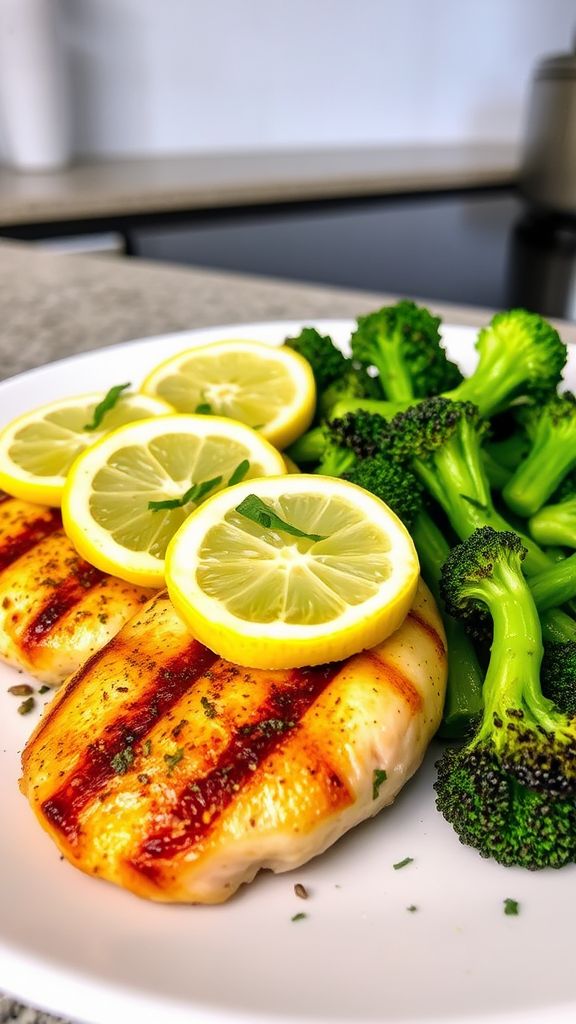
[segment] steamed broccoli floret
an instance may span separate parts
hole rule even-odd
[[[497,756],[493,755],[486,746],[471,746],[447,750],[437,765],[438,776],[435,784],[437,808],[454,828],[461,842],[476,849],[484,857],[491,857],[504,866],[517,866],[532,870],[547,868],[560,868],[576,860],[576,808],[572,800],[554,800],[523,785],[506,772]]]
[[[381,450],[383,434],[382,425],[385,421],[383,415],[374,415],[363,410],[357,409],[347,413],[342,417],[334,417],[329,421],[311,429],[304,434],[288,448],[286,454],[299,465],[306,465],[322,461],[327,446],[334,444],[353,452],[359,457],[371,456]],[[382,402],[381,409],[388,413],[390,420],[397,412],[397,405]]]
[[[408,300],[404,300],[393,305],[359,318],[351,342],[353,358],[365,366],[374,366],[378,370],[380,387],[385,398],[392,401],[401,401],[433,395],[457,386],[462,379],[460,371],[447,357],[442,344],[439,330],[440,320],[425,309]]]
[[[456,534],[464,541],[476,528],[488,525],[507,531],[511,527],[494,507],[481,451],[481,441],[487,426],[481,421],[477,407],[470,403],[453,402],[443,397],[434,397],[423,401],[396,416],[382,427],[382,445],[392,458],[408,463],[433,497],[443,508]],[[527,571],[534,573],[547,569],[551,561],[533,542],[525,540],[528,550]]]
[[[418,481],[411,472],[391,461],[381,454],[358,460],[352,469],[345,473],[345,478],[377,496],[390,507],[409,529],[422,508],[422,490]]]
[[[539,399],[556,389],[567,357],[567,351],[556,330],[539,315],[522,309],[515,309],[495,315],[488,326],[480,331],[476,346],[479,356],[479,362],[474,373],[447,395],[455,401],[469,401],[478,406],[482,417],[488,417],[509,404],[518,395],[529,395]]]
[[[518,466],[503,490],[503,497],[510,508],[518,514],[527,517],[534,514],[555,491],[563,479],[576,465],[576,398],[569,392],[552,397],[541,406],[533,432],[530,452]]]
[[[381,398],[381,393],[377,379],[369,375],[363,367],[359,367],[349,361],[342,373],[323,390],[318,393],[317,414],[322,418],[330,418],[333,413],[334,408],[339,403],[347,403],[349,412],[358,407],[357,403],[366,399],[371,400],[377,400]]]
[[[493,638],[490,659],[483,687],[484,710],[481,724],[468,749],[482,752],[504,773],[530,789],[543,793],[549,798],[567,798],[576,792],[576,721],[558,710],[541,692],[540,671],[543,652],[541,629],[537,611],[530,589],[523,575],[522,564],[526,551],[518,535],[511,532],[499,532],[488,527],[477,531],[465,542],[453,549],[442,571],[441,588],[447,610],[467,623],[479,618],[492,620]]]
[[[565,643],[545,643],[544,648],[544,656],[542,664],[542,689],[546,697],[550,699],[559,710],[572,717],[576,717],[576,640]]]
[[[285,344],[305,358],[310,365],[316,382],[317,390],[319,394],[333,381],[339,378],[347,369],[348,361],[342,352],[334,344],[330,336],[322,336],[315,328],[305,327],[297,337],[285,339]]]
[[[539,612],[562,606],[576,597],[576,552],[568,557],[555,562],[546,569],[530,577],[530,585],[535,602]]]
[[[541,545],[560,545],[564,547],[576,548],[576,496],[557,503],[544,506],[529,520],[529,531],[534,540]]]

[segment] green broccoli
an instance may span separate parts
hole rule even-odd
[[[464,541],[477,528],[488,525],[501,530],[510,530],[510,526],[494,507],[482,456],[481,441],[488,427],[480,420],[478,408],[470,403],[454,402],[439,396],[425,400],[398,414],[389,422],[382,420],[381,445],[391,458],[409,464],[431,495],[443,508],[456,534]],[[530,575],[550,567],[551,561],[531,540],[523,540],[528,550],[526,569]]]
[[[330,336],[322,336],[315,328],[305,327],[298,336],[285,339],[285,344],[305,358],[310,365],[315,379],[318,394],[322,393],[331,383],[341,377],[346,371],[349,362],[342,352],[334,344]]]
[[[486,527],[475,532],[467,541],[453,549],[442,570],[441,589],[447,611],[467,624],[478,619],[492,621],[493,637],[490,659],[483,687],[484,710],[481,724],[467,750],[480,752],[497,768],[523,785],[552,799],[566,799],[576,794],[576,720],[556,710],[553,703],[542,694],[539,676],[543,653],[541,628],[535,603],[522,571],[526,550],[517,534]]]
[[[443,347],[439,330],[440,320],[425,309],[408,300],[403,300],[395,304],[358,318],[356,331],[352,334],[351,345],[353,359],[367,367],[374,366],[378,371],[382,396],[391,401],[403,401],[429,396],[456,387],[462,379],[462,375],[456,365],[449,360]]]
[[[515,309],[495,315],[488,326],[480,331],[476,346],[479,356],[479,361],[475,372],[452,390],[443,389],[453,401],[474,403],[479,409],[481,417],[486,418],[510,404],[512,399],[521,395],[540,399],[556,390],[567,356],[567,351],[556,330],[539,315],[522,309]]]
[[[529,521],[529,531],[534,540],[539,544],[547,545],[552,544],[576,549],[576,474],[573,470],[565,478],[553,497],[553,503],[542,507]]]
[[[317,412],[318,418],[327,419],[334,415],[334,409],[340,404],[346,404],[348,412],[361,406],[363,402],[377,400],[382,397],[377,379],[369,375],[363,367],[359,367],[349,361],[341,375],[330,383],[324,390],[318,392]]]
[[[550,699],[559,710],[572,717],[576,717],[576,640],[565,643],[545,643],[541,677],[543,694]]]
[[[554,493],[564,478],[576,465],[576,398],[569,392],[551,397],[541,406],[528,455],[518,466],[502,492],[505,501],[514,512],[525,517],[533,515]]]
[[[341,418],[334,418],[313,428],[302,435],[287,449],[286,454],[298,465],[307,465],[323,461],[327,448],[334,444],[354,453],[358,457],[372,456],[381,450],[384,418],[381,414],[374,415],[361,409],[356,409],[343,417],[346,424],[346,434],[355,439],[355,446],[342,439]],[[382,410],[387,412],[390,419],[397,413],[398,407],[391,403],[381,403]]]
[[[440,581],[442,568],[450,552],[450,546],[439,528],[426,511],[422,510],[410,522],[404,521],[410,530],[419,557],[422,576],[432,592],[442,616],[448,643],[448,674],[444,709],[439,734],[444,739],[459,739],[467,736],[476,726],[482,710],[482,696],[483,676],[473,644],[460,622],[446,611],[440,591]]]
[[[530,581],[530,586],[534,600],[539,611],[544,611],[562,606],[576,597],[576,552],[568,557],[555,562],[541,572],[531,576]]]
[[[474,745],[474,741],[464,748],[449,748],[437,763],[436,804],[439,811],[455,830],[461,842],[476,849],[483,857],[492,858],[504,866],[517,866],[532,870],[547,868],[559,868],[576,861],[576,808],[572,800],[553,800],[523,785],[506,772],[498,758],[484,745]]]

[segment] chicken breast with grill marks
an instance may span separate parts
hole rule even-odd
[[[59,510],[11,498],[0,491],[0,658],[46,683],[59,684],[84,663],[89,656],[104,646],[153,593],[100,572],[78,556],[63,530]]]
[[[193,639],[164,594],[158,595],[68,681],[52,702],[24,751],[21,786],[38,818],[68,860],[83,871],[104,878],[152,900],[209,903],[223,902],[262,868],[287,872],[322,852],[350,828],[387,806],[418,767],[441,718],[446,676],[446,647],[441,620],[429,591],[420,583],[413,608],[398,631],[379,646],[338,663],[289,671],[250,670],[222,660]]]

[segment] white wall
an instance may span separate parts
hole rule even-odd
[[[527,85],[534,65],[542,54],[569,49],[576,20],[575,0],[61,0],[72,67],[76,149],[85,153],[124,154],[304,145],[517,139],[521,132]]]

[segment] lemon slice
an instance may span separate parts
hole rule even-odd
[[[162,586],[164,579],[164,557],[169,541],[188,516],[206,495],[241,477],[261,477],[285,472],[284,459],[275,448],[248,427],[221,417],[173,415],[144,421],[122,427],[103,438],[78,458],[70,471],[63,494],[62,511],[65,530],[79,553],[90,563],[127,581],[145,586]],[[174,507],[149,508],[149,501],[161,505],[169,501]]]
[[[128,394],[119,398],[114,406],[105,413],[97,429],[87,431],[86,426],[93,423],[95,410],[104,398],[104,393],[93,393],[55,401],[37,408],[11,421],[0,433],[0,488],[17,498],[59,507],[67,474],[75,458],[111,430],[131,421],[174,413],[173,408],[164,401],[140,394]]]
[[[419,574],[418,560],[411,538],[400,520],[382,501],[356,485],[333,478],[302,474],[241,483],[210,498],[190,516],[172,540],[166,555],[166,581],[171,600],[198,639],[222,657],[253,668],[284,669],[339,660],[382,641],[401,624],[411,606]],[[278,527],[270,514],[257,522],[238,511],[241,502],[254,497],[290,527],[308,536],[295,536]]]
[[[286,347],[276,348],[259,342],[243,340],[229,340],[187,350],[163,362],[150,373],[142,385],[142,392],[165,399],[181,413],[209,412],[232,418],[250,426],[277,447],[284,448],[308,428],[314,416],[316,396],[314,379],[309,364],[298,354]]]

